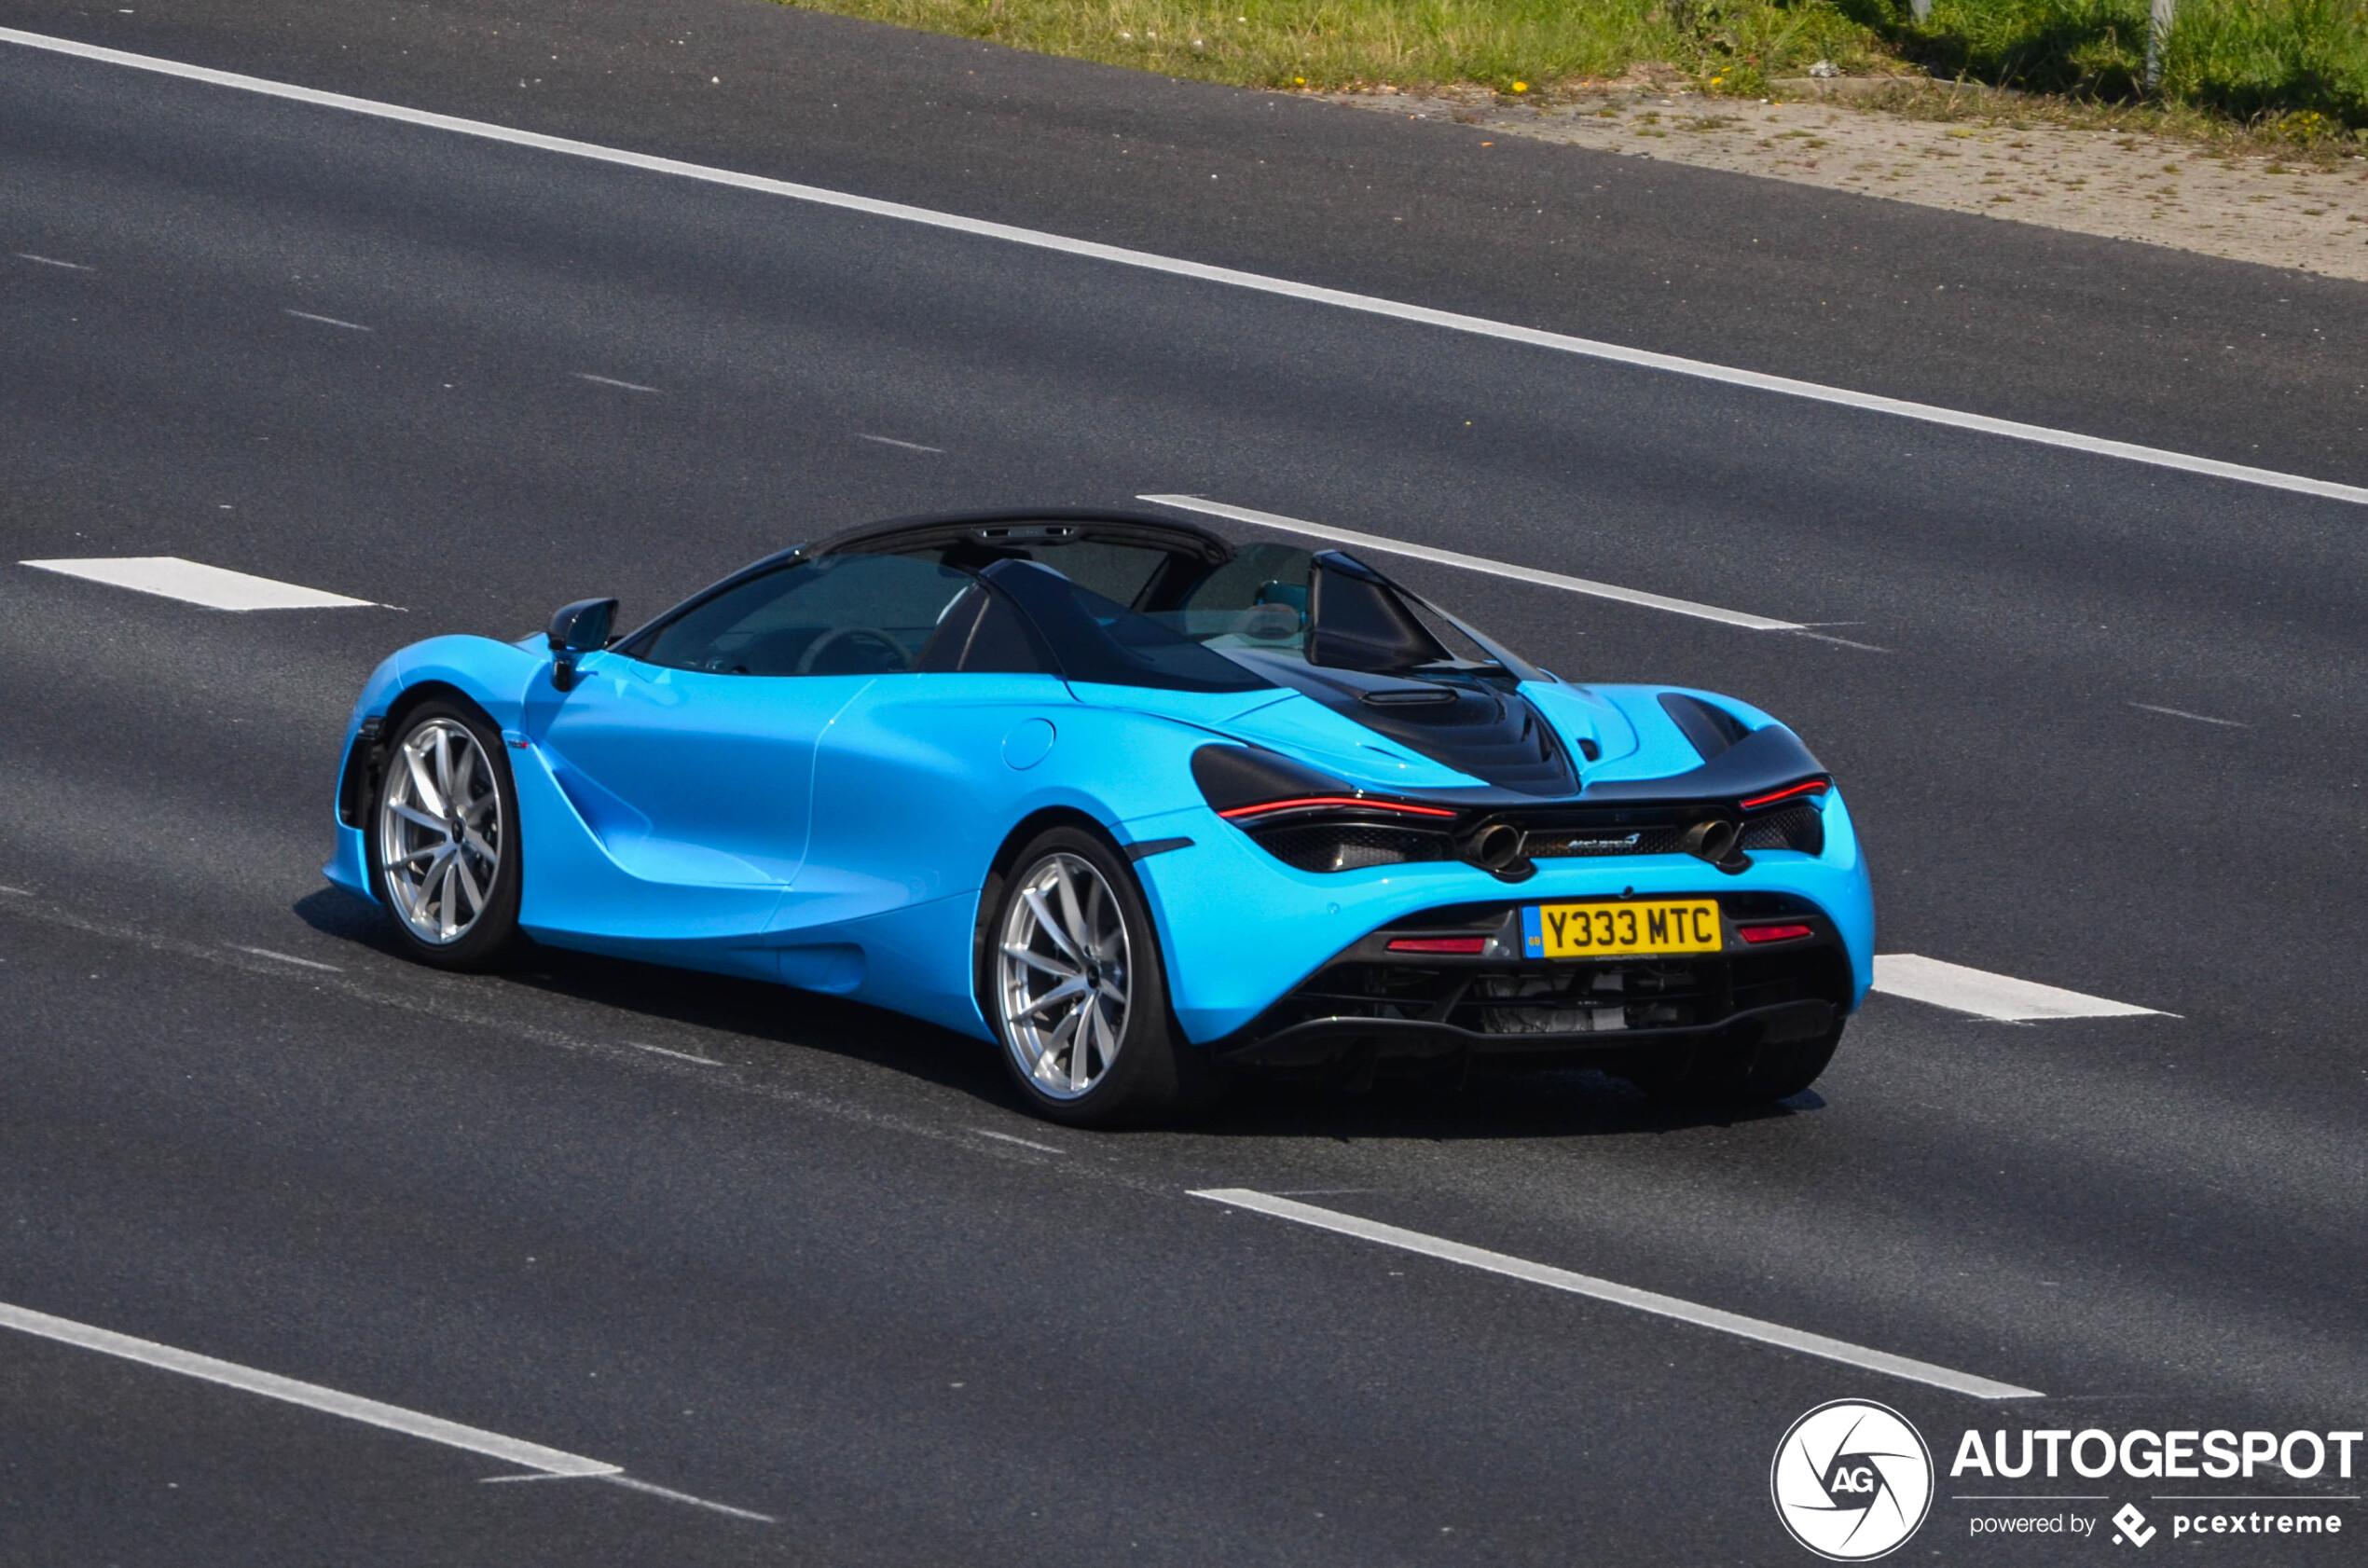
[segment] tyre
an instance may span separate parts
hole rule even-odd
[[[1838,1023],[1829,1032],[1806,1038],[1744,1046],[1710,1042],[1681,1052],[1633,1061],[1622,1074],[1648,1097],[1666,1104],[1689,1106],[1769,1104],[1791,1097],[1811,1086],[1831,1061],[1844,1029]]]
[[[1117,854],[1097,836],[1080,828],[1057,827],[1026,843],[994,892],[982,962],[982,1006],[1001,1044],[1006,1066],[1033,1112],[1062,1124],[1087,1126],[1155,1120],[1205,1101],[1216,1086],[1210,1065],[1181,1038],[1172,1019],[1157,934],[1131,873]]]
[[[431,700],[404,714],[389,750],[367,831],[370,878],[401,946],[412,958],[446,970],[478,970],[495,966],[517,942],[521,876],[515,789],[500,734],[481,714],[451,703]]]

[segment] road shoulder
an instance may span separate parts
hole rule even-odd
[[[1325,95],[1333,103],[1412,119],[1446,119],[1512,136],[1771,179],[2050,228],[2357,281],[2368,281],[2368,157],[2279,158],[2226,151],[2175,138],[2054,123],[1993,94],[1973,117],[1926,117],[1835,98],[1754,102],[1618,86],[1559,102],[1511,103],[1484,91],[1337,93]]]

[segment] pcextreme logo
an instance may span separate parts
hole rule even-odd
[[[1933,1501],[1934,1470],[1930,1452],[1914,1425],[1884,1405],[1860,1400],[1835,1400],[1816,1408],[1797,1420],[1779,1443],[1770,1471],[1770,1493],[1780,1520],[1799,1545],[1828,1561],[1856,1562],[1882,1557],[1907,1541],[1923,1523]]]

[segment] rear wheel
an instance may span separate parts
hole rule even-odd
[[[999,887],[989,919],[981,997],[1014,1080],[1036,1114],[1075,1126],[1154,1119],[1203,1099],[1212,1084],[1206,1063],[1181,1038],[1171,1017],[1157,935],[1133,878],[1114,851],[1082,829],[1061,827],[1040,833],[1022,849]]]
[[[368,842],[371,881],[403,948],[419,960],[446,969],[476,970],[496,963],[516,942],[520,880],[515,791],[499,733],[482,716],[450,703],[428,702],[404,715],[380,782]]]
[[[1673,1105],[1766,1104],[1786,1099],[1808,1089],[1824,1072],[1837,1050],[1845,1025],[1838,1024],[1826,1033],[1806,1038],[1742,1046],[1714,1042],[1631,1063],[1623,1075],[1651,1099]]]

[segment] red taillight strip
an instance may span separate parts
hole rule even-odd
[[[1799,939],[1814,935],[1813,928],[1804,925],[1755,925],[1738,927],[1738,934],[1745,942],[1754,944]]]
[[[1413,938],[1391,939],[1387,944],[1387,951],[1397,952],[1478,956],[1486,952],[1487,940],[1484,936],[1467,937]]]
[[[1828,780],[1810,780],[1740,802],[1740,807],[1746,810],[1797,796],[1822,793],[1831,788]]]
[[[1218,813],[1221,818],[1232,820],[1280,811],[1316,807],[1351,807],[1433,818],[1452,818],[1457,814],[1451,809],[1349,797],[1301,797],[1227,808]]]

